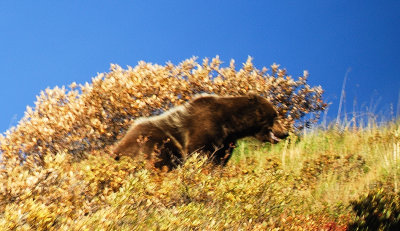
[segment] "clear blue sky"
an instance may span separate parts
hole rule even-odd
[[[342,83],[346,70],[351,68],[346,88],[348,108],[352,108],[353,100],[357,98],[357,107],[362,110],[362,105],[378,104],[378,108],[388,108],[391,102],[396,110],[400,86],[400,1],[394,0],[377,1],[319,0],[300,1],[234,0],[212,0],[192,1],[188,0],[158,1],[23,1],[1,0],[0,8],[0,133],[17,124],[22,117],[27,105],[32,105],[40,91],[48,87],[68,85],[72,82],[83,83],[100,73],[108,71],[111,63],[134,66],[141,60],[161,64],[170,61],[177,63],[192,56],[211,57],[218,55],[227,65],[232,57],[239,63],[244,62],[248,55],[252,56],[257,67],[268,66],[274,62],[281,64],[296,78],[305,69],[310,72],[310,85],[320,85],[326,90],[325,97],[331,103],[330,116],[336,116]]]

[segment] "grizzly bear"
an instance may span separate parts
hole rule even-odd
[[[275,143],[288,136],[288,132],[284,129],[279,120],[277,110],[264,98],[254,94],[249,94],[244,96],[232,96],[224,97],[212,95],[201,95],[182,105],[167,111],[160,115],[135,120],[133,124],[122,139],[115,147],[113,151],[116,161],[121,156],[125,155],[133,157],[137,155],[142,155],[159,169],[165,166],[171,169],[183,162],[191,153],[198,152],[209,156],[216,165],[225,165],[231,156],[237,140],[244,137],[252,136],[261,141]]]

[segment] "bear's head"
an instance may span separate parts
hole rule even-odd
[[[258,130],[254,136],[257,139],[262,142],[269,142],[274,144],[279,142],[280,140],[285,138],[288,136],[288,132],[281,122],[281,118],[278,115],[278,113],[271,103],[263,97],[253,94],[249,94],[249,99],[253,104],[255,108],[255,116],[257,119]]]

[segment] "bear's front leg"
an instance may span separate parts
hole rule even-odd
[[[211,157],[213,161],[214,164],[219,165],[225,166],[231,157],[234,149],[236,146],[237,145],[233,142],[228,142],[223,145],[223,146],[216,150],[214,152]]]

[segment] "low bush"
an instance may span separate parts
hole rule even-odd
[[[363,196],[357,200],[351,202],[352,208],[356,214],[356,220],[349,225],[349,230],[400,230],[400,199],[399,194],[392,191],[385,190],[381,188],[382,189],[376,189]]]
[[[28,107],[23,118],[18,125],[0,136],[1,165],[6,169],[23,164],[28,167],[42,164],[46,155],[54,155],[58,153],[67,153],[73,155],[77,159],[81,159],[84,154],[106,149],[124,134],[132,120],[137,117],[158,114],[173,106],[181,104],[199,93],[211,93],[221,95],[241,95],[251,91],[267,97],[277,108],[289,129],[300,129],[305,125],[315,121],[327,105],[322,99],[322,87],[310,87],[307,83],[307,72],[296,80],[286,74],[285,69],[279,69],[279,65],[273,64],[269,73],[267,68],[259,70],[254,67],[250,57],[240,70],[236,70],[235,63],[231,61],[229,67],[221,67],[221,62],[217,56],[210,62],[206,57],[201,64],[197,63],[195,58],[186,60],[178,65],[168,63],[164,66],[141,62],[136,67],[125,70],[117,65],[111,65],[111,71],[93,78],[91,83],[80,85],[72,83],[69,88],[64,87],[44,90],[37,98],[34,108]]]

